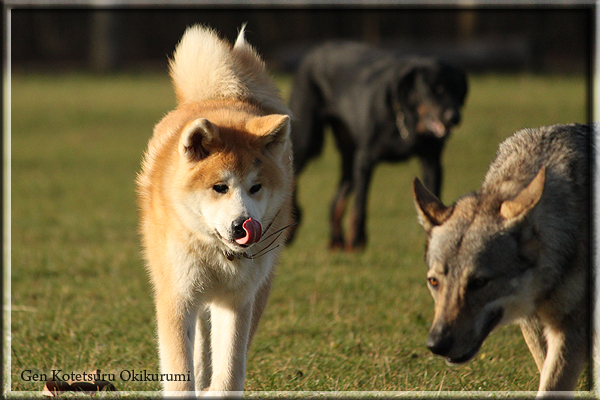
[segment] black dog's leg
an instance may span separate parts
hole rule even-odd
[[[440,152],[434,155],[420,156],[423,174],[423,182],[426,187],[434,194],[439,198],[441,193],[442,177],[442,169],[440,157],[441,157]]]
[[[347,250],[351,251],[363,249],[366,243],[366,207],[369,187],[373,170],[373,165],[364,152],[357,155],[355,163],[354,178],[356,189],[356,194],[353,212],[351,219],[351,228],[349,240],[346,246]]]
[[[344,237],[342,227],[342,220],[346,209],[348,197],[352,191],[353,187],[353,161],[354,156],[353,152],[345,151],[341,150],[342,164],[342,175],[338,189],[338,190],[331,204],[330,209],[331,238],[330,245],[330,249],[344,249]]]
[[[295,187],[293,192],[292,205],[292,214],[294,225],[289,228],[289,234],[287,239],[286,244],[291,244],[296,237],[297,229],[301,221],[302,217],[302,210],[299,205],[298,200],[297,187]]]
[[[294,172],[296,177],[300,174],[308,162],[319,155],[322,151],[324,139],[324,121],[320,114],[322,106],[322,101],[317,89],[311,82],[310,73],[299,71],[294,83],[290,104],[290,108],[295,116],[292,120],[292,130],[291,135],[294,152],[293,163],[294,161]],[[297,230],[302,218],[302,211],[299,205],[297,192],[298,188],[295,187],[293,197],[293,214],[296,224],[290,228],[290,233],[287,240],[288,244],[292,242],[296,236]]]
[[[344,237],[342,227],[342,220],[346,208],[348,197],[352,188],[352,182],[342,180],[330,208],[331,226],[331,235],[330,248],[335,250],[344,248]]]

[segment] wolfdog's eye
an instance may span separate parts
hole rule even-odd
[[[250,189],[250,194],[254,194],[258,192],[261,189],[262,185],[260,184],[255,184],[257,185],[253,185]]]
[[[489,279],[481,277],[473,279],[468,283],[468,289],[473,290],[482,288],[488,284],[489,280]]]
[[[213,186],[213,190],[218,193],[223,194],[227,193],[229,188],[228,187],[227,185],[221,184],[217,184]]]
[[[439,285],[439,281],[434,277],[429,277],[428,280],[429,284],[433,287],[437,287]]]

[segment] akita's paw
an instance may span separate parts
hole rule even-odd
[[[243,392],[241,391],[224,391],[214,390],[209,387],[200,392],[198,397],[205,399],[225,399],[223,398],[232,399],[241,399]]]
[[[196,397],[197,397],[197,393],[194,391],[170,391],[166,390],[168,391],[163,391],[163,398],[166,399],[192,399]]]

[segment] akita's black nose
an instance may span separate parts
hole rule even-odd
[[[431,331],[427,340],[426,345],[431,352],[437,355],[444,356],[448,355],[452,347],[453,343],[453,339],[448,330],[441,327],[434,327]]]
[[[247,218],[245,217],[240,217],[238,218],[232,222],[232,225],[233,239],[239,239],[245,237],[247,233],[246,232],[243,227],[243,225]]]

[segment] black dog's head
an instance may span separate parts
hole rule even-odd
[[[396,115],[398,127],[402,134],[403,129],[417,134],[444,138],[450,133],[451,128],[457,125],[461,119],[461,108],[464,103],[467,92],[467,79],[463,71],[438,61],[430,60],[422,60],[404,66],[394,85],[391,105]]]

